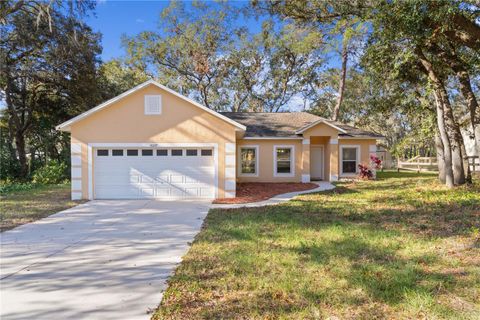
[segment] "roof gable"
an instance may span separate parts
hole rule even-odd
[[[305,126],[301,128],[294,133],[298,134],[302,134],[306,131],[313,128],[318,125],[324,124],[328,126],[333,128],[342,133],[347,133],[345,130],[321,118],[322,119],[320,119]]]
[[[169,88],[168,88],[153,80],[149,80],[115,97],[85,112],[57,126],[56,125],[56,129],[62,131],[69,131],[71,125],[86,118],[95,113],[106,108],[111,105],[120,100],[149,85],[153,85],[173,95],[186,101],[196,107],[201,109],[230,124],[243,131],[247,130],[245,126],[223,115],[208,108],[185,96]]]

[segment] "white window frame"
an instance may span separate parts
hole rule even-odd
[[[293,145],[274,145],[273,148],[273,169],[274,167],[273,176],[276,177],[294,177],[295,175],[295,146]],[[277,170],[277,149],[285,149],[283,148],[287,148],[291,149],[291,153],[290,164],[291,172],[289,173],[278,173]]]
[[[340,165],[339,163],[340,169],[340,175],[343,176],[355,176],[357,175],[359,171],[358,166],[360,164],[361,154],[361,149],[360,145],[340,145]],[[343,170],[343,149],[346,148],[353,148],[357,149],[356,156],[356,160],[355,173],[344,173]]]
[[[147,115],[161,115],[162,113],[162,96],[160,95],[145,95],[144,98],[144,114]],[[147,99],[153,97],[158,97],[159,99],[159,111],[158,113],[152,112],[149,111],[147,107]]]
[[[242,145],[238,147],[238,176],[243,177],[258,177],[259,175],[259,145]],[[255,173],[253,174],[246,173],[242,173],[242,161],[241,157],[242,149],[255,149]]]

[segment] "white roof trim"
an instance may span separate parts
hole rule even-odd
[[[250,137],[246,137],[240,138],[243,140],[303,140],[303,137],[271,137],[253,136],[248,136]]]
[[[338,139],[341,140],[362,140],[367,139],[371,140],[373,139],[378,140],[385,139],[381,137],[369,136],[360,136],[362,137],[354,136],[346,136],[348,137],[343,136],[339,136]]]
[[[319,124],[323,123],[343,133],[347,133],[348,132],[328,122],[323,119],[320,119],[320,120],[313,122],[306,126],[301,128],[294,133],[299,134],[301,134],[307,130]]]
[[[125,97],[147,86],[148,85],[152,84],[176,96],[211,114],[233,125],[241,130],[245,131],[246,127],[243,125],[204,106],[185,96],[173,90],[168,88],[153,80],[149,80],[115,97],[85,112],[57,126],[56,125],[56,129],[62,131],[69,131],[71,125],[83,119]]]

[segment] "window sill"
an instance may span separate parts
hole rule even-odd
[[[272,176],[277,177],[295,177],[295,174],[293,173],[284,174],[282,173],[274,173],[274,175]]]

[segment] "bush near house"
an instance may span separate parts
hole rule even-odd
[[[159,310],[153,315],[153,319],[330,319],[480,319],[480,184],[450,190],[436,182],[436,176],[429,174],[378,172],[376,181],[370,180],[338,183],[336,190],[302,196],[278,206],[229,210],[212,210],[207,217],[202,230],[169,283]]]

